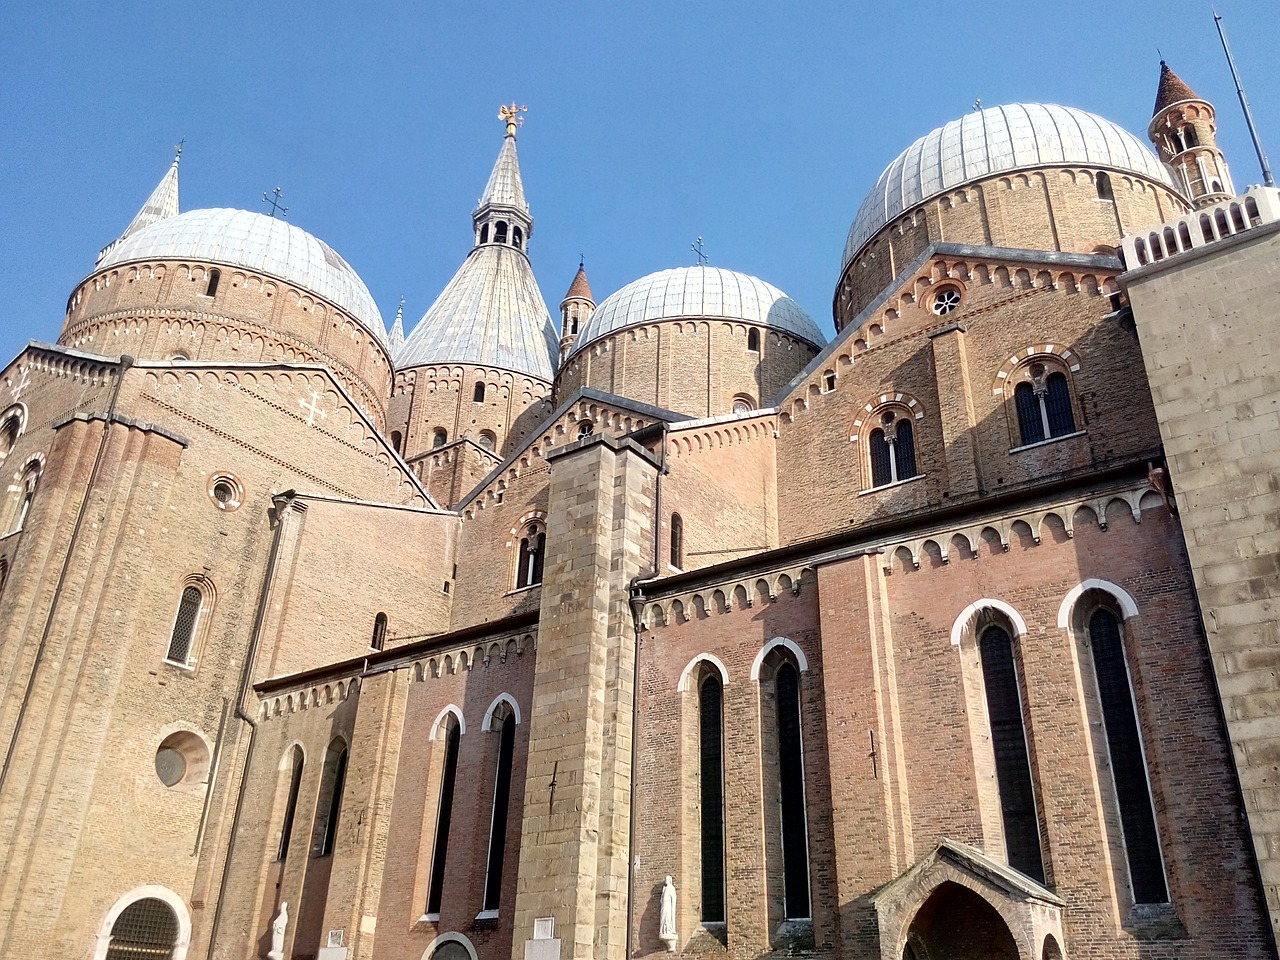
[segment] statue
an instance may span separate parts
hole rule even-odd
[[[672,878],[669,874],[665,879],[665,883],[661,895],[660,923],[659,928],[659,939],[666,944],[668,952],[675,952],[678,938],[676,919],[676,900],[677,892]]]
[[[287,902],[282,902],[278,913],[272,923],[271,940],[271,948],[267,955],[268,960],[284,960],[284,942],[286,930],[289,919],[287,907]]]

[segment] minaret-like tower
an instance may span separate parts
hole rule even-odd
[[[1235,193],[1225,159],[1216,143],[1215,111],[1210,103],[1198,97],[1162,60],[1157,96],[1148,135],[1166,166],[1196,208],[1203,208],[1230,198]]]
[[[563,360],[575,341],[582,327],[596,307],[585,271],[584,263],[580,262],[578,270],[560,306],[562,316],[560,346],[560,355]]]

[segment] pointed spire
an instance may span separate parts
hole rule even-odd
[[[403,318],[404,296],[401,296],[396,316],[388,337],[388,348],[393,360],[405,341]]]
[[[1186,83],[1171,70],[1165,61],[1161,59],[1160,64],[1161,69],[1156,100],[1153,110],[1153,117],[1158,115],[1165,109],[1175,103],[1190,100],[1202,99],[1188,87]]]
[[[113,247],[130,235],[152,224],[179,215],[179,187],[178,172],[183,143],[176,145],[176,154],[171,166],[139,211],[118,238],[104,248],[98,255],[97,262],[101,261]]]
[[[514,208],[527,216],[530,212],[524,193],[516,149],[515,133],[509,132],[506,136],[484,192],[476,208],[477,217],[487,207],[501,207]]]
[[[565,300],[576,299],[584,299],[594,302],[594,298],[585,272],[584,261],[580,261],[579,268],[564,298]]]

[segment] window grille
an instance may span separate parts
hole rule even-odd
[[[1008,864],[1040,882],[1045,880],[1029,757],[1012,643],[1009,633],[1001,627],[992,625],[983,630],[979,643],[979,648],[1004,832]]]
[[[1015,405],[1018,419],[1021,445],[1026,445],[1046,440],[1041,414],[1039,401],[1030,382],[1018,383],[1015,389]]]
[[[458,759],[460,732],[459,726],[454,721],[449,727],[445,740],[445,754],[431,871],[426,914],[439,914],[441,905]]]
[[[804,774],[802,752],[798,671],[790,662],[783,662],[776,673],[776,698],[781,820],[785,910],[785,919],[806,919],[810,917],[808,878],[807,835],[804,799]]]
[[[516,725],[514,714],[508,713],[502,724],[498,763],[495,784],[486,879],[483,903],[483,910],[497,910],[500,904],[514,748]]]
[[[700,797],[701,837],[701,921],[706,922],[726,922],[725,889],[723,790],[723,740],[722,711],[723,693],[720,678],[709,674],[699,686]]]
[[[1145,762],[1125,657],[1119,619],[1110,611],[1101,608],[1090,617],[1088,628],[1115,788],[1134,897],[1137,903],[1164,903],[1168,897]]]
[[[107,960],[167,960],[172,957],[178,934],[178,922],[173,910],[169,905],[156,898],[144,898],[129,905],[114,922],[106,956]]]
[[[892,461],[890,448],[884,430],[877,428],[870,434],[869,445],[872,475],[872,487],[880,486],[892,482]]]
[[[1068,383],[1065,374],[1056,371],[1047,377],[1044,401],[1048,420],[1050,436],[1057,437],[1075,432],[1075,425]]]
[[[183,591],[166,658],[172,662],[189,665],[195,629],[200,613],[203,598],[200,590],[194,586],[188,586]]]
[[[917,475],[913,429],[912,422],[904,417],[896,422],[894,447],[896,472],[895,480],[905,480]]]

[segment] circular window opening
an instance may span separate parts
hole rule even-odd
[[[754,403],[747,397],[740,396],[734,398],[731,404],[731,412],[736,415],[749,414],[754,408]]]
[[[479,445],[484,449],[490,451],[494,450],[496,445],[496,436],[492,433],[488,431],[482,431],[479,437]]]
[[[944,316],[954,311],[960,304],[961,299],[960,292],[954,288],[947,288],[935,293],[931,308],[934,315]]]
[[[210,478],[207,490],[208,494],[217,508],[224,511],[234,510],[241,505],[243,498],[243,487],[235,477],[229,474],[216,474]]]
[[[195,793],[204,787],[209,765],[209,751],[204,739],[193,731],[181,730],[167,736],[158,747],[154,759],[155,772],[161,783],[169,789]]]
[[[578,438],[584,438],[592,435],[594,431],[594,424],[590,421],[584,421],[578,425]]]

